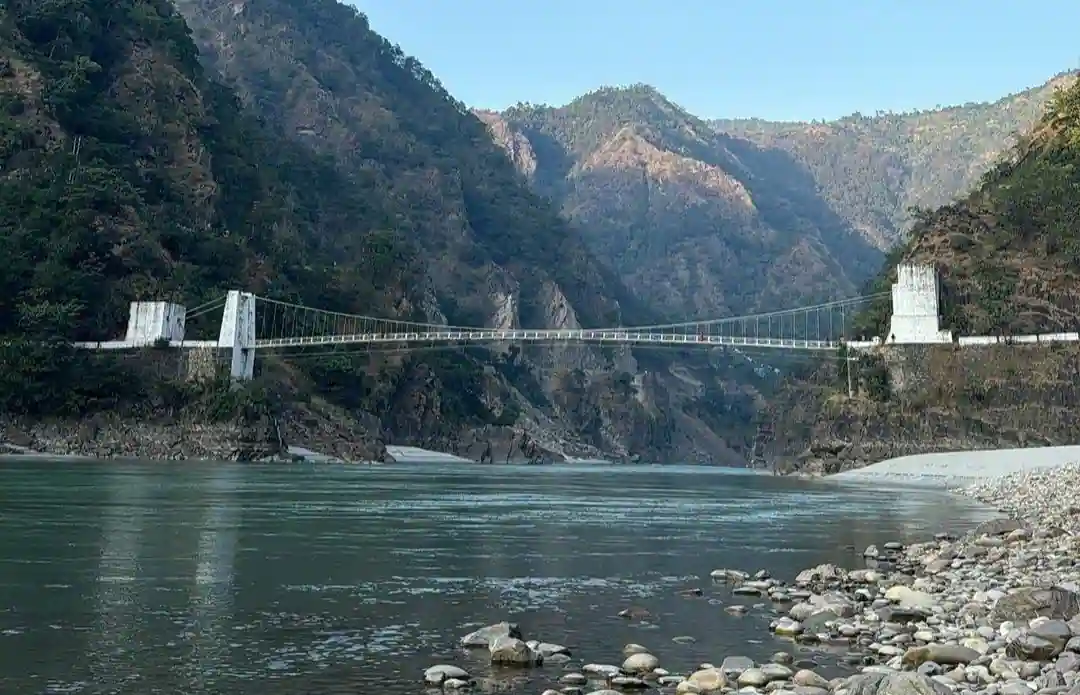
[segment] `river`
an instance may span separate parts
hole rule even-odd
[[[374,688],[393,694],[419,692],[425,666],[453,662],[484,676],[483,658],[456,649],[456,639],[478,625],[509,618],[520,623],[527,636],[568,645],[583,662],[619,663],[623,643],[645,643],[675,672],[737,653],[759,659],[791,645],[769,636],[765,609],[738,618],[723,612],[724,604],[750,603],[707,579],[714,568],[765,569],[788,580],[800,569],[828,561],[855,567],[867,544],[921,539],[940,529],[963,530],[987,516],[985,511],[940,493],[799,480],[715,468],[674,466],[274,465],[0,460],[0,691],[7,693],[355,693]],[[561,672],[554,664],[532,672],[528,690],[538,692]],[[646,607],[655,617],[644,622],[619,619],[616,612],[631,605]],[[835,664],[836,655],[805,652],[800,657]],[[679,589],[704,588],[702,598],[680,596]],[[691,645],[671,642],[681,634],[695,638]]]

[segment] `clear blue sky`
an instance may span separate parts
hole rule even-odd
[[[774,119],[836,118],[856,111],[903,110],[994,99],[1042,82],[1059,71],[1080,67],[1080,2],[1074,0],[599,0],[352,0],[370,19],[372,27],[424,63],[455,97],[474,107],[502,108],[520,101],[560,105],[601,85],[651,84],[688,110],[702,117],[760,117]]]

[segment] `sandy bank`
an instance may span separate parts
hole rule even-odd
[[[397,445],[386,445],[387,457],[392,461],[398,463],[476,463],[471,459],[461,457],[446,453],[434,451],[416,447]]]
[[[1059,446],[924,454],[899,457],[861,468],[829,476],[829,480],[859,482],[892,482],[950,488],[960,487],[1025,472],[1057,467],[1080,460],[1080,446]]]

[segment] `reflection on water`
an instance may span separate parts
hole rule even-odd
[[[119,468],[107,473],[103,482],[108,499],[102,510],[101,546],[94,590],[95,594],[96,621],[95,638],[90,644],[85,657],[91,665],[90,680],[108,690],[119,689],[122,683],[116,681],[116,677],[131,677],[137,669],[128,646],[138,643],[140,628],[139,621],[143,613],[142,585],[139,581],[138,562],[143,553],[144,523],[149,510],[149,482],[144,475],[129,475]]]
[[[585,661],[614,661],[627,641],[651,646],[667,668],[679,670],[735,652],[758,658],[784,646],[766,634],[768,614],[759,610],[742,619],[725,614],[722,605],[744,601],[702,578],[714,567],[765,568],[787,578],[806,566],[828,561],[853,566],[867,544],[920,538],[944,527],[959,530],[985,517],[985,513],[938,493],[910,490],[879,493],[868,488],[691,467],[427,467],[273,466],[31,462],[0,462],[0,677],[4,692],[201,693],[355,692],[364,686],[411,693],[427,663],[452,661],[484,674],[482,655],[461,654],[454,641],[472,626],[509,617],[534,636],[569,644]],[[613,615],[631,604],[645,606],[655,616],[647,623],[627,623]],[[538,688],[560,675],[554,665],[530,675]],[[692,585],[706,589],[704,599],[681,598],[677,591]],[[675,635],[691,635],[697,642],[681,645],[670,642]]]
[[[230,629],[232,621],[234,565],[241,510],[235,499],[241,469],[233,466],[217,468],[209,477],[210,496],[213,501],[207,508],[200,529],[197,548],[195,580],[191,588],[190,601],[193,608],[193,621],[191,637],[193,656],[187,663],[191,680],[203,689],[207,686],[206,679],[215,679],[220,673],[227,673],[227,653]]]

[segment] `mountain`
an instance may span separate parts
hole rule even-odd
[[[646,87],[598,91],[560,109],[526,106],[477,118],[415,60],[372,30],[363,14],[332,0],[249,0],[239,2],[141,0],[8,2],[0,10],[0,246],[8,265],[0,281],[0,426],[22,428],[36,445],[66,437],[75,449],[129,454],[120,441],[135,425],[160,424],[154,451],[186,456],[213,423],[237,419],[264,444],[296,444],[349,456],[377,456],[386,440],[479,456],[598,455],[735,462],[768,384],[751,363],[718,353],[664,355],[636,349],[512,346],[390,353],[260,354],[260,378],[243,390],[218,382],[186,382],[155,350],[123,359],[70,349],[70,339],[109,339],[121,333],[130,299],[179,299],[191,307],[232,288],[334,311],[461,325],[572,327],[659,322],[670,317],[725,315],[855,293],[883,255],[822,193],[812,172],[788,151],[717,131]],[[97,423],[119,421],[107,437]]]
[[[479,112],[495,137],[536,190],[560,204],[563,214],[582,229],[593,251],[618,272],[626,284],[671,318],[712,318],[850,295],[878,267],[881,255],[817,195],[813,178],[786,153],[721,133],[643,84],[624,89],[600,89],[561,107],[521,105],[501,113]]]
[[[1033,124],[1054,88],[1072,78],[1064,74],[1041,86],[994,102],[907,114],[856,115],[831,123],[773,123],[756,119],[704,121],[686,112],[648,85],[600,89],[561,107],[518,105],[501,113],[478,111],[521,174],[583,229],[592,250],[618,272],[627,285],[671,318],[714,317],[809,304],[825,299],[856,294],[880,267],[882,253],[898,242],[911,222],[909,208],[937,206],[968,190],[1021,130]]]
[[[160,423],[153,455],[190,455],[207,422],[237,418],[257,429],[263,439],[350,456],[379,456],[384,440],[495,458],[571,454],[738,460],[726,442],[727,415],[754,411],[707,360],[692,361],[673,374],[670,360],[624,349],[561,348],[523,351],[512,346],[389,353],[260,354],[257,382],[239,391],[219,382],[186,382],[162,364],[166,350],[120,358],[70,350],[70,339],[110,339],[121,333],[130,299],[179,299],[191,307],[232,288],[333,311],[460,325],[561,327],[618,325],[653,319],[546,201],[529,190],[479,121],[415,60],[371,30],[363,14],[331,0],[253,0],[243,3],[150,0],[9,2],[0,16],[3,96],[0,246],[10,264],[0,283],[0,395],[4,423],[39,446],[138,455],[117,442],[137,424]],[[711,411],[698,414],[689,403],[703,396]],[[47,419],[68,417],[60,431]]]
[[[1075,79],[1075,73],[1062,73],[1043,84],[989,103],[969,103],[961,106],[905,113],[880,113],[874,116],[854,115],[831,122],[771,122],[758,119],[714,120],[709,123],[719,131],[752,141],[765,148],[777,148],[789,153],[811,173],[821,197],[878,248],[887,249],[899,241],[912,222],[910,208],[933,209],[972,189],[998,156],[1037,121],[1053,91]]]
[[[1074,343],[971,347],[937,346],[887,346],[862,356],[854,366],[854,394],[846,394],[844,364],[822,369],[811,379],[793,385],[772,407],[778,436],[774,451],[796,469],[821,472],[856,466],[895,455],[931,451],[1075,443],[1078,394],[1075,376],[1080,365],[1080,348]],[[897,262],[934,264],[942,281],[943,325],[958,335],[1013,335],[1077,331],[1080,288],[1080,83],[1073,80],[1054,93],[1041,120],[983,175],[975,191],[937,209],[920,213],[909,239],[892,251],[887,269],[876,281],[880,289],[894,281]],[[860,317],[866,335],[884,335],[889,307],[881,304]]]

